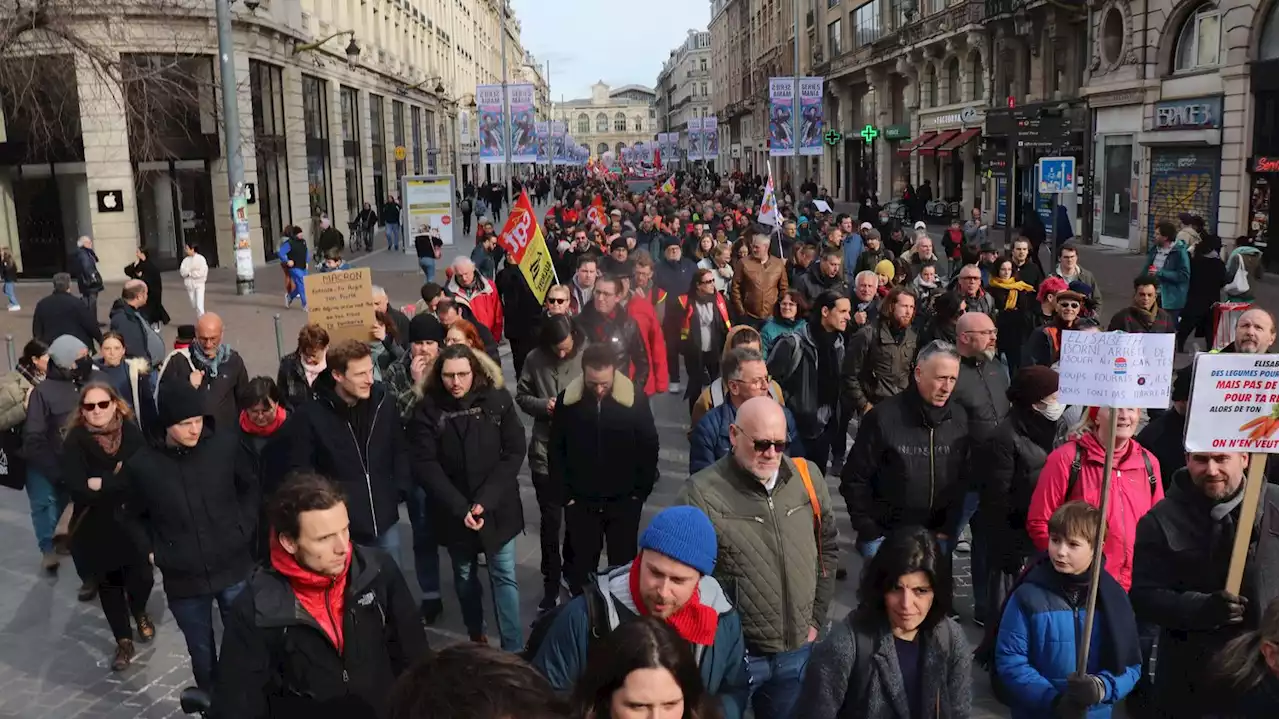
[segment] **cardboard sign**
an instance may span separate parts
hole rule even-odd
[[[1114,332],[1091,332],[1065,331],[1063,335],[1058,371],[1060,378],[1059,401],[1064,404],[1094,407],[1149,408],[1168,408],[1172,379],[1174,354],[1174,334],[1149,334]]]
[[[371,340],[375,317],[371,272],[368,267],[349,270],[307,275],[305,287],[308,301],[308,321],[320,325],[328,332],[331,344],[348,339],[367,341]]]
[[[1204,354],[1198,355],[1195,361],[1192,389],[1186,425],[1185,448],[1190,452],[1225,452],[1280,453],[1280,355],[1230,354]]]

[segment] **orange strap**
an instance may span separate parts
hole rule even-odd
[[[807,462],[804,458],[792,458],[792,462],[801,478],[809,497],[814,516],[814,526],[815,536],[818,546],[819,560],[822,576],[826,577],[826,569],[821,560],[822,548],[821,523],[821,508],[809,470]]]

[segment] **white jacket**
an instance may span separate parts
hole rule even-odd
[[[196,253],[183,259],[179,269],[180,276],[184,278],[184,286],[188,289],[205,286],[208,274],[208,265],[206,260],[200,253]]]

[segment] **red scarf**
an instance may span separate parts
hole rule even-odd
[[[282,405],[277,405],[276,413],[270,424],[264,427],[259,426],[253,423],[249,420],[247,411],[242,411],[240,415],[239,422],[240,428],[246,433],[250,435],[262,437],[268,437],[274,434],[284,423],[287,417],[287,412]]]
[[[718,623],[718,611],[701,603],[699,587],[695,589],[689,601],[666,619],[667,623],[673,627],[682,638],[691,643],[703,646],[713,646]],[[650,613],[641,596],[639,583],[641,562],[643,549],[630,566],[629,585],[633,601],[639,613],[646,616]]]

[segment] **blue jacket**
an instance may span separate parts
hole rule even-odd
[[[292,239],[284,237],[278,249],[277,255],[283,267],[289,261],[293,252]],[[295,268],[285,268],[301,271],[305,273],[306,269],[311,263],[311,256],[310,247],[304,242],[302,252],[304,261],[300,267],[295,257]]]
[[[763,348],[762,353],[767,360],[769,353],[777,339],[783,335],[793,332],[797,332],[806,325],[807,321],[801,317],[789,322],[780,319],[775,316],[770,318],[760,329]]]
[[[717,610],[719,616],[714,642],[710,647],[694,647],[704,685],[708,692],[720,698],[724,719],[741,719],[747,705],[749,685],[740,616],[730,603],[719,583],[712,576],[702,576],[699,585],[700,602]],[[532,661],[535,668],[543,674],[557,691],[570,692],[586,669],[589,632],[586,599],[580,596],[570,601],[555,619]],[[617,627],[624,619],[623,611],[634,615],[638,612],[630,593],[629,578],[631,563],[599,574],[596,580],[600,590],[611,599],[609,610],[610,627]]]
[[[1065,686],[1067,676],[1075,671],[1077,637],[1082,635],[1085,616],[1084,605],[1074,609],[1062,595],[1033,581],[1032,574],[1009,597],[999,628],[994,659],[995,670],[1010,699],[1012,719],[1038,719],[1052,715],[1051,704]],[[1099,668],[1101,649],[1104,642],[1124,641],[1137,645],[1138,637],[1112,637],[1107,635],[1107,623],[1100,615],[1095,618],[1087,668],[1089,673],[1101,677],[1107,689],[1103,703],[1092,708],[1087,715],[1090,719],[1111,717],[1112,707],[1132,691],[1140,676],[1140,664],[1131,665],[1120,677]],[[1133,611],[1127,603],[1122,608],[1108,607],[1104,611]],[[1105,570],[1101,575],[1101,581],[1115,583]],[[1105,608],[1099,603],[1099,613]]]
[[[700,420],[690,434],[689,470],[691,475],[712,464],[730,453],[729,427],[736,417],[736,409],[723,395],[723,384],[715,381],[710,389],[712,393],[712,407]],[[803,448],[796,429],[794,418],[790,410],[783,406],[790,446],[786,454],[793,457],[803,456]],[[717,403],[716,391],[717,387],[722,395]]]
[[[845,238],[842,244],[843,256],[843,268],[846,282],[851,292],[856,283],[857,268],[858,260],[863,250],[863,239],[859,231]]]
[[[1159,283],[1160,305],[1164,310],[1179,311],[1185,308],[1191,278],[1190,259],[1186,244],[1181,240],[1175,240],[1164,265],[1155,275]],[[1147,257],[1147,266],[1154,264],[1157,248],[1153,242]]]

